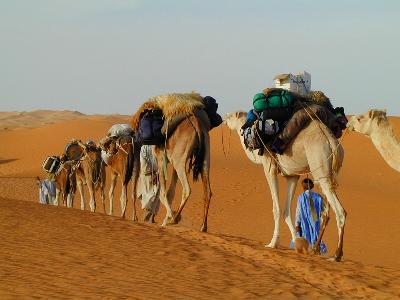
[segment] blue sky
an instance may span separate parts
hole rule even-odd
[[[344,106],[348,113],[360,113],[372,108],[386,108],[389,115],[400,115],[398,88],[400,84],[400,1],[322,1],[300,0],[286,1],[168,0],[108,0],[38,0],[32,1],[0,0],[0,111],[27,111],[37,109],[61,109],[76,110],[86,113],[113,113],[132,114],[144,100],[152,96],[172,92],[198,91],[203,95],[212,95],[219,101],[221,113],[250,109],[252,96],[266,87],[274,85],[272,80],[275,74],[305,70],[312,74],[312,90],[323,90],[336,106]]]

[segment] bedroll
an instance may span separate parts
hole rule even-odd
[[[289,107],[293,104],[294,100],[293,94],[286,90],[282,89],[270,89],[267,94],[261,93],[256,94],[253,98],[253,106],[255,110],[260,111],[267,109],[276,108],[285,108]]]

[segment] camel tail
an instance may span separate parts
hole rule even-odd
[[[205,155],[205,138],[201,128],[198,123],[199,122],[195,122],[197,123],[195,128],[197,135],[198,142],[197,145],[193,151],[193,163],[191,163],[192,168],[193,172],[193,181],[197,181],[199,176],[202,172],[204,163]]]
[[[127,169],[125,174],[124,183],[124,184],[128,184],[128,183],[131,179],[133,173],[134,163],[134,144],[133,142],[131,148],[128,152],[127,159]]]

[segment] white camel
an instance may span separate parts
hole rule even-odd
[[[370,138],[375,147],[390,167],[400,172],[400,142],[394,134],[392,126],[388,120],[386,115],[386,111],[382,110],[372,109],[365,113],[354,117],[352,117],[347,125],[349,129],[360,133]]]
[[[290,210],[293,197],[300,174],[310,172],[314,179],[320,186],[335,214],[338,232],[338,242],[336,251],[334,257],[335,261],[340,261],[343,254],[343,241],[346,213],[339,200],[335,190],[337,186],[336,177],[342,164],[344,157],[344,150],[337,140],[326,126],[318,121],[312,120],[308,126],[302,130],[288,146],[283,155],[272,155],[269,151],[264,151],[264,155],[258,156],[258,150],[250,151],[246,149],[241,132],[241,128],[246,120],[247,114],[243,112],[235,112],[227,115],[224,121],[228,127],[238,133],[242,145],[248,158],[254,163],[263,165],[265,175],[270,188],[273,203],[274,227],[273,237],[270,242],[266,247],[277,248],[279,243],[280,225],[280,209],[278,187],[278,175],[279,173],[285,177],[287,181],[287,196],[284,211],[284,218],[290,230],[293,241],[296,238],[295,229],[292,222]],[[319,244],[328,220],[328,210],[323,213],[320,235],[314,247],[314,252],[319,252]]]

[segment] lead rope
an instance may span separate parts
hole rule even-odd
[[[221,136],[222,148],[225,159],[227,157],[225,151],[224,142],[224,138],[223,133],[224,135],[223,126],[221,126]]]

